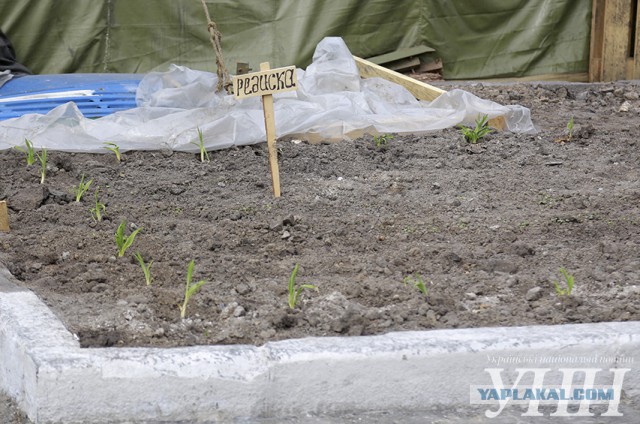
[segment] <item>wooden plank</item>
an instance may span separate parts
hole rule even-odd
[[[419,58],[410,58],[406,59],[392,62],[386,64],[387,68],[395,71],[399,71],[408,70],[419,67],[421,63]]]
[[[9,232],[9,225],[8,212],[7,205],[6,201],[2,200],[4,201],[0,201],[0,231],[3,232]]]
[[[270,168],[274,197],[281,197],[280,186],[279,172],[276,143],[276,138],[275,117],[273,103],[273,94],[267,94],[262,96],[262,101],[268,148]],[[267,71],[271,68],[268,62],[264,62],[260,64],[260,71]]]
[[[576,73],[554,74],[541,74],[522,77],[504,78],[485,78],[476,80],[482,82],[526,82],[549,81],[574,82],[589,82],[589,74],[585,72],[586,73]]]
[[[426,53],[435,52],[435,49],[427,46],[422,45],[413,47],[399,49],[395,51],[381,55],[368,58],[366,60],[376,64],[381,65],[388,63],[393,62],[404,59],[421,55]]]
[[[440,59],[436,59],[431,61],[421,63],[421,64],[414,72],[418,73],[427,72],[431,72],[438,71],[442,69],[442,62]]]
[[[630,48],[631,16],[631,2],[636,0],[608,0],[605,10],[604,19],[604,29],[603,64],[603,81],[612,81],[626,79],[627,75],[626,69]]]
[[[603,59],[604,37],[604,17],[606,5],[605,0],[593,0],[592,5],[591,35],[590,40],[589,74],[589,82],[599,82],[603,80]]]
[[[364,59],[354,56],[359,72],[362,78],[380,77],[403,86],[405,88],[414,95],[417,99],[431,101],[438,97],[446,91],[414,79],[400,73],[388,69]]]
[[[419,100],[423,100],[430,101],[434,100],[446,91],[394,71],[388,69],[361,58],[354,56],[361,77],[365,78],[376,77],[380,77],[400,85],[407,89],[411,94]],[[489,120],[488,125],[496,129],[503,130],[507,127],[503,115]]]
[[[634,79],[633,76],[635,68],[635,61],[633,57],[628,57],[626,60],[626,65],[625,70],[626,68],[626,74],[625,78],[626,80],[630,80]]]
[[[636,0],[635,15],[635,35],[633,57],[633,62],[631,65],[632,69],[630,79],[640,79],[640,0]]]

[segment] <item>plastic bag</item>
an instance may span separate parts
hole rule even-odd
[[[198,129],[202,130],[205,147],[209,150],[265,142],[264,120],[260,98],[235,99],[231,94],[214,92],[218,80],[215,74],[172,65],[167,72],[153,72],[146,75],[139,85],[136,97],[138,107],[93,120],[84,118],[73,102],[62,105],[45,115],[32,114],[0,122],[0,150],[23,144],[25,138],[31,140],[36,148],[80,152],[108,152],[104,147],[105,142],[116,143],[122,151],[168,149],[197,152]],[[443,129],[462,123],[472,123],[479,113],[490,118],[504,115],[508,130],[521,133],[535,133],[529,110],[520,106],[504,106],[482,99],[462,90],[451,90],[431,102],[417,101],[404,87],[379,78],[361,80],[354,61],[342,38],[330,37],[318,43],[313,61],[306,71],[298,69],[299,87],[297,91],[273,95],[277,136],[296,135],[296,137],[335,140],[360,135],[364,132],[393,133],[412,133]]]

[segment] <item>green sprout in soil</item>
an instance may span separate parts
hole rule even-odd
[[[122,221],[117,230],[115,234],[115,239],[118,251],[118,257],[123,257],[126,251],[133,243],[137,234],[141,231],[143,227],[141,227],[133,231],[129,236],[125,238],[124,233],[126,226],[126,221]]]
[[[566,288],[561,288],[559,282],[553,281],[554,285],[557,296],[570,296],[574,286],[574,276],[568,273],[565,268],[560,268],[560,272],[565,280]]]
[[[374,141],[376,148],[380,149],[382,147],[387,145],[389,141],[393,139],[394,138],[392,135],[388,134],[382,134],[384,135],[374,136]]]
[[[199,148],[200,152],[200,156],[201,162],[210,162],[209,154],[208,153],[205,148],[203,138],[203,134],[199,127],[197,130],[199,139],[199,143],[193,142],[190,143],[195,145]]]
[[[88,190],[91,184],[92,184],[92,179],[85,183],[84,180],[85,177],[83,173],[79,184],[78,185],[73,187],[73,192],[75,195],[75,202],[80,202],[83,196]]]
[[[488,121],[488,115],[484,115],[482,116],[478,116],[475,122],[476,124],[474,129],[460,125],[458,125],[462,133],[467,141],[472,144],[475,144],[492,131],[492,129],[487,125]]]
[[[99,189],[95,191],[94,195],[95,203],[94,207],[90,209],[90,211],[95,222],[101,222],[102,220],[102,212],[106,212],[106,206],[102,203],[100,202],[99,197]]]
[[[25,139],[25,148],[22,148],[18,146],[13,147],[19,151],[26,154],[27,166],[31,166],[31,165],[35,164],[35,151],[33,147],[33,145],[31,141],[27,139]]]
[[[117,144],[110,142],[104,142],[105,147],[104,148],[108,150],[113,152],[115,155],[118,163],[122,162],[121,161],[121,154],[119,150],[119,146]]]
[[[185,293],[183,304],[179,307],[180,311],[180,316],[183,320],[186,315],[186,311],[188,303],[191,297],[199,291],[200,289],[206,282],[204,279],[194,284],[191,283],[195,260],[191,260],[188,266]]]
[[[151,276],[150,269],[153,263],[152,259],[147,265],[145,262],[140,252],[135,252],[134,255],[141,267],[143,271],[145,278],[146,285],[149,286],[152,284],[152,280]]]
[[[41,166],[40,173],[41,177],[40,184],[44,184],[46,176],[47,154],[47,150],[43,147],[40,154],[35,153],[37,157],[40,162]]]
[[[569,121],[567,125],[568,135],[568,140],[571,140],[573,135],[574,121],[574,117],[572,116]]]
[[[404,282],[405,286],[409,284],[418,289],[422,294],[427,295],[428,292],[424,281],[421,275],[416,273],[411,276],[407,276],[404,278]]]
[[[302,284],[296,288],[295,281],[297,273],[300,265],[296,263],[290,277],[288,287],[288,304],[291,309],[295,309],[299,296],[302,291],[306,289],[320,291],[315,285],[307,284]]]

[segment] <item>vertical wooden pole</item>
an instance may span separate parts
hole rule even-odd
[[[631,68],[631,72],[628,76],[628,79],[640,79],[640,0],[635,0],[635,16],[632,16],[633,21],[635,24],[635,39],[631,41],[634,47]]]
[[[7,205],[6,201],[0,201],[0,231],[4,232],[8,232],[9,230],[9,223]]]
[[[598,82],[603,81],[603,60],[604,38],[604,18],[606,5],[605,0],[592,0],[592,11],[591,34],[590,47],[589,70],[589,82]]]
[[[262,101],[264,116],[268,148],[270,168],[271,173],[274,196],[281,197],[279,172],[276,143],[276,137],[275,120],[272,94],[262,95]],[[265,71],[270,70],[270,66],[268,62],[264,62],[260,64],[260,71]]]

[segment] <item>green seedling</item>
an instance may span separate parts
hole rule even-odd
[[[40,173],[41,177],[40,184],[44,184],[46,176],[47,154],[47,150],[43,147],[40,154],[35,153],[37,157],[40,162],[41,166]]]
[[[99,200],[99,190],[96,190],[94,194],[95,203],[94,207],[90,209],[90,211],[95,222],[101,222],[102,220],[102,212],[106,212],[106,206],[102,203]]]
[[[428,293],[425,283],[421,275],[416,273],[411,276],[407,276],[404,278],[404,282],[405,286],[409,284],[418,289],[422,294],[427,295]]]
[[[199,291],[200,289],[206,282],[204,279],[194,284],[191,283],[195,260],[191,260],[188,266],[185,293],[183,304],[179,307],[180,311],[180,316],[183,320],[186,315],[186,311],[188,303],[191,297]]]
[[[78,186],[74,186],[73,188],[73,192],[75,195],[75,202],[80,202],[83,196],[88,190],[91,184],[92,184],[92,179],[85,183],[84,180],[84,174],[82,174],[81,180]]]
[[[554,285],[557,296],[570,296],[574,286],[574,276],[568,273],[565,268],[560,268],[560,272],[565,280],[566,288],[561,288],[559,282],[553,281]]]
[[[488,115],[484,115],[482,116],[478,116],[475,122],[476,124],[474,129],[460,125],[458,125],[462,133],[467,141],[472,144],[475,144],[492,131],[492,129],[487,125],[488,121]]]
[[[18,146],[13,147],[19,151],[26,154],[27,166],[31,166],[31,165],[35,164],[36,159],[35,156],[35,151],[33,147],[33,145],[31,141],[25,138],[25,148],[22,148]]]
[[[209,154],[208,153],[205,148],[203,139],[203,135],[202,131],[198,128],[197,129],[199,141],[198,143],[194,142],[190,143],[195,145],[199,148],[200,152],[200,156],[201,162],[210,162]]]
[[[152,284],[152,280],[151,276],[150,269],[153,263],[152,259],[147,265],[145,262],[142,256],[139,252],[135,252],[137,253],[134,253],[134,257],[136,258],[140,265],[143,271],[145,278],[146,285],[149,286]]]
[[[118,257],[123,257],[125,252],[133,243],[137,234],[141,231],[143,227],[141,227],[133,231],[129,236],[125,238],[124,232],[126,225],[126,221],[122,221],[116,231],[115,235],[115,239],[118,251]]]
[[[388,134],[382,134],[384,135],[374,136],[374,141],[376,148],[380,148],[387,145],[389,141],[393,139],[394,138],[392,135]]]
[[[573,131],[574,125],[574,117],[572,116],[569,121],[567,125],[568,135],[568,140],[571,140],[572,138]]]
[[[104,148],[110,151],[112,151],[115,155],[118,163],[122,162],[121,161],[121,154],[119,150],[119,146],[117,144],[109,142],[104,142],[105,147]]]
[[[300,265],[296,263],[290,277],[288,287],[288,304],[291,309],[295,309],[300,293],[304,290],[307,289],[319,291],[319,290],[315,285],[307,284],[302,284],[296,288],[295,281],[297,273]]]

